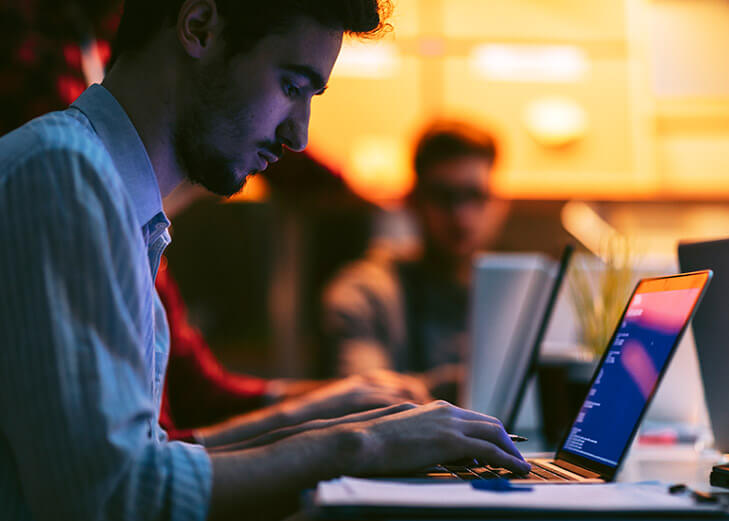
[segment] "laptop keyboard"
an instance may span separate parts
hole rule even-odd
[[[570,478],[553,471],[534,462],[530,461],[532,468],[531,472],[527,475],[517,475],[506,469],[487,466],[480,466],[440,465],[436,471],[428,474],[429,477],[439,477],[449,479],[457,478],[463,480],[494,479],[499,478],[513,480],[556,481],[572,481]]]

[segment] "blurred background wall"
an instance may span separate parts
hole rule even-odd
[[[349,42],[335,68],[329,93],[317,102],[312,123],[311,147],[315,154],[344,168],[349,184],[365,197],[379,199],[401,195],[410,185],[409,144],[420,125],[436,115],[461,116],[487,126],[500,136],[504,153],[496,188],[502,195],[516,199],[679,200],[725,198],[729,193],[729,79],[723,56],[729,46],[729,3],[725,0],[511,0],[398,0],[393,33],[377,43]]]

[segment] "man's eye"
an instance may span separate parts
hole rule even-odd
[[[288,82],[284,82],[283,89],[285,93],[288,97],[297,97],[301,94],[301,90],[299,87],[292,83]]]

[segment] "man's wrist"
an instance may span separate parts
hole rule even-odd
[[[373,435],[369,430],[360,425],[346,424],[332,428],[332,434],[334,437],[332,445],[334,448],[333,453],[335,456],[334,467],[338,475],[359,475],[364,473],[368,469],[370,459],[376,452],[373,446],[375,445]]]

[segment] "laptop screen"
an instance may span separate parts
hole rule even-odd
[[[567,452],[610,467],[617,467],[627,447],[669,361],[679,338],[691,317],[704,287],[710,276],[710,271],[680,276],[641,280],[634,292],[596,373],[587,396],[559,452]]]

